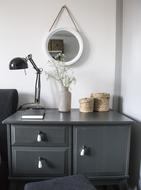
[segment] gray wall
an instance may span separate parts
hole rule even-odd
[[[115,40],[116,38],[115,55],[115,77],[114,92],[113,105],[113,109],[118,111],[120,110],[121,92],[121,77],[122,61],[122,34],[123,26],[122,28],[123,22],[123,0],[117,0],[116,3],[116,33]]]

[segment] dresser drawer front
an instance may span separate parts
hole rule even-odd
[[[21,147],[23,148],[18,147],[14,147],[13,149],[12,147],[12,175],[15,176],[58,176],[69,175],[69,170],[68,160],[70,156],[70,150],[66,148],[27,148]]]
[[[69,132],[70,128],[69,127],[61,126],[42,126],[36,125],[38,126],[26,125],[12,125],[11,128],[11,144],[17,146],[17,145],[30,146],[67,146],[69,143]]]
[[[75,127],[74,130],[74,173],[77,174],[77,173],[84,174],[90,177],[95,176],[123,176],[128,175],[128,163],[130,139],[130,127],[128,126],[95,126],[91,127],[89,126],[83,127]]]

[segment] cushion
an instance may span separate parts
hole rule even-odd
[[[96,190],[96,188],[91,184],[87,178],[82,175],[75,175],[71,176],[61,177],[49,180],[37,182],[29,183],[26,184],[24,190]]]

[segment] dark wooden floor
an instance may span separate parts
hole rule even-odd
[[[118,185],[110,185],[106,186],[102,185],[104,186],[95,186],[97,190],[119,190],[120,189]]]
[[[7,164],[1,164],[0,169],[0,190],[7,190],[8,186],[8,182],[7,177],[8,173],[7,175]]]

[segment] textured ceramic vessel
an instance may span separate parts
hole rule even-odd
[[[71,93],[67,87],[62,87],[60,91],[59,92],[59,99],[58,110],[61,112],[69,112],[71,109]]]

